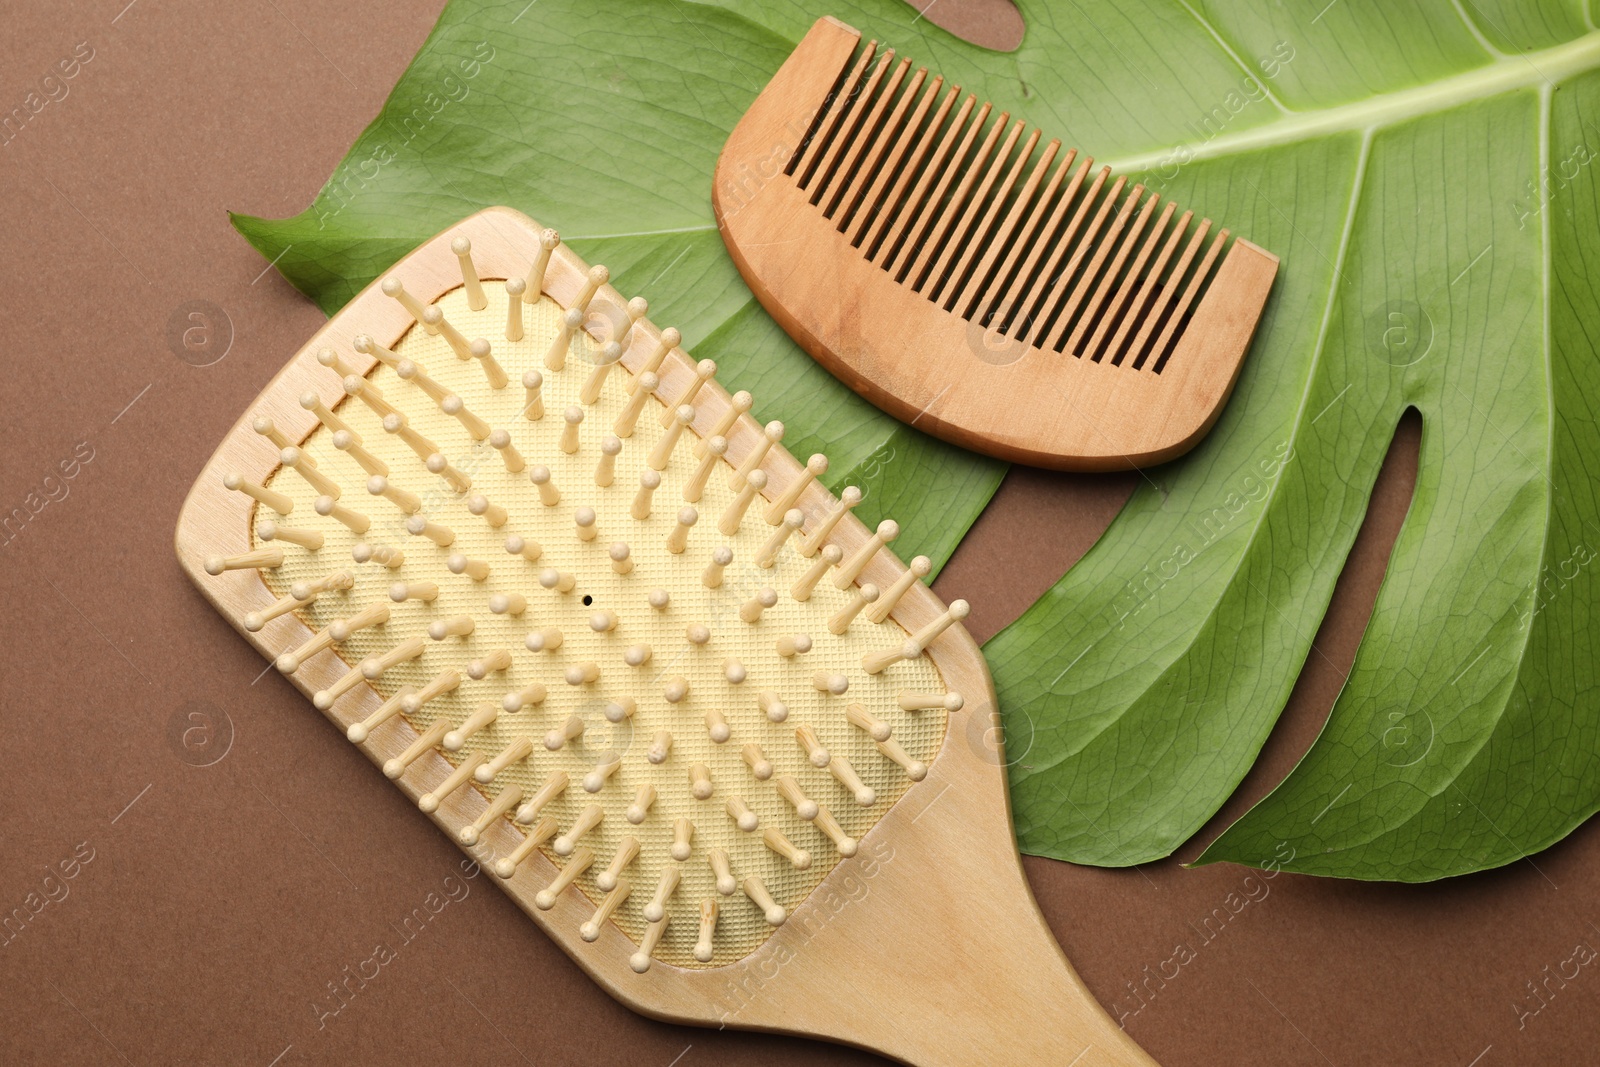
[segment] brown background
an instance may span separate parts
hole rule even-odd
[[[22,933],[0,946],[0,1060],[65,1063],[527,1062],[668,1064],[874,1062],[865,1054],[798,1040],[664,1026],[613,1003],[481,876],[323,1029],[311,1004],[456,870],[461,854],[396,792],[210,609],[179,572],[170,545],[174,517],[192,479],[230,422],[323,319],[229,228],[225,207],[278,216],[302,209],[378,107],[435,20],[441,0],[325,5],[283,0],[187,8],[162,0],[10,5],[0,32],[0,112],[9,110],[82,40],[96,56],[0,155],[6,355],[0,385],[0,511],[19,505],[84,441],[94,457],[0,553],[0,914],[19,906],[76,847],[94,856]],[[1600,946],[1597,832],[1591,823],[1555,849],[1501,871],[1423,887],[1373,886],[1282,875],[1126,1024],[1162,1064],[1594,1063],[1600,977],[1588,966],[1521,1027],[1513,1003],[1582,938]],[[1093,991],[1124,1011],[1140,1006],[1129,989],[1250,873],[1226,864],[1186,872],[1176,860],[1117,872],[1027,860],[1042,908]],[[1140,476],[1069,477],[1016,469],[939,581],[941,595],[973,600],[972,631],[983,640],[1022,610],[1092,543]],[[1409,495],[1419,433],[1403,426],[1367,524],[1294,698],[1255,773],[1185,858],[1282,776],[1313,738],[1348,668]],[[236,332],[226,359],[202,369],[178,361],[165,342],[169,314],[193,298],[221,306]],[[928,17],[1004,36],[1016,22],[994,21],[995,1],[942,0]],[[174,738],[194,711],[212,724],[208,767]]]

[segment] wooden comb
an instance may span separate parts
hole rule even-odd
[[[849,513],[861,494],[847,487],[836,500],[819,482],[826,458],[799,463],[781,446],[782,424],[753,421],[749,394],[730,396],[646,312],[527,216],[492,207],[425,243],[331,319],[270,383],[214,454],[186,501],[175,536],[179,560],[206,597],[610,993],[639,1012],[677,1022],[789,1032],[856,1044],[917,1064],[1010,1063],[1150,1064],[1085,991],[1036,911],[1013,842],[992,682],[957,601],[947,607],[923,584],[929,561],[896,559],[890,520],[869,531]]]
[[[1069,150],[992,107],[871,42],[862,47],[859,32],[827,16],[817,22],[736,126],[718,160],[712,200],[728,251],[762,304],[809,353],[853,389],[890,414],[953,443],[1004,459],[1056,469],[1105,470],[1160,463],[1192,448],[1216,420],[1235,380],[1277,270],[1277,257],[1161,199]]]

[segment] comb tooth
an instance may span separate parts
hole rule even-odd
[[[631,548],[624,542],[616,542],[610,547],[608,554],[611,560],[612,569],[615,574],[624,575],[632,573],[635,565],[631,558]]]
[[[702,359],[696,365],[694,375],[681,392],[676,401],[664,407],[660,419],[660,425],[664,428],[670,427],[675,415],[683,406],[692,405],[704,384],[713,378],[717,370],[717,365],[714,360]]]
[[[418,808],[425,813],[434,813],[442,801],[468,781],[477,767],[485,758],[481,752],[474,752],[469,755],[437,788],[422,795],[418,801]]]
[[[693,422],[696,414],[694,407],[690,405],[683,405],[676,408],[674,416],[668,427],[662,434],[649,454],[646,463],[651,470],[658,472],[665,470],[683,430]]]
[[[690,532],[698,520],[698,511],[690,505],[679,509],[674,527],[666,539],[666,548],[669,553],[681,554],[686,551]]]
[[[652,658],[652,650],[649,645],[640,643],[628,646],[624,651],[624,662],[631,667],[637,667],[642,666]],[[620,717],[613,721],[622,721]]]
[[[990,277],[1003,278],[1004,271],[1020,252],[1020,246],[1029,231],[1018,229],[1040,183],[1061,148],[1061,141],[1053,138],[1046,147],[993,237],[984,243],[984,253],[959,296],[948,308],[966,318],[988,285]],[[998,210],[1004,199],[1004,192],[1014,184],[1017,173],[1014,169],[1001,192],[997,193],[989,218]],[[1036,129],[1023,153],[1018,158],[1019,167],[1030,155],[1040,133]],[[999,274],[993,274],[996,261],[1004,252],[1006,256]],[[1054,188],[1053,182],[1038,205],[1041,210]],[[977,232],[981,234],[989,228],[987,219]],[[1065,171],[1064,166],[1056,170],[1056,182]],[[1069,150],[1068,161],[1076,152]],[[963,258],[970,257],[971,250]]]
[[[783,440],[785,433],[784,423],[775,420],[766,424],[762,429],[761,436],[730,478],[728,483],[729,489],[739,490],[759,467],[772,447]]]
[[[1211,224],[1209,219],[1202,219],[1167,278],[1154,302],[1146,314],[1143,325],[1128,351],[1134,356],[1133,369],[1142,369],[1147,358],[1145,346],[1152,333],[1168,315],[1168,310],[1176,299],[1181,283],[1197,251],[1203,243]]]
[[[1139,250],[1124,277],[1119,278],[1121,263],[1127,252],[1139,239],[1146,220],[1160,197],[1153,195],[1147,202],[1137,228],[1129,238],[1118,260],[1107,274],[1104,284],[1116,284],[1116,290],[1088,341],[1078,350],[1082,356],[1115,364],[1120,362],[1120,353],[1102,349],[1102,343],[1112,327],[1119,319],[1152,253],[1158,244],[1175,210],[1175,204],[1168,202],[1154,228],[1139,244]],[[1076,337],[1068,341],[1069,350],[1076,349]],[[1101,294],[1096,294],[1095,305],[1102,300]],[[1085,313],[1085,324],[1093,310],[1091,305],[1091,311]]]
[[[674,837],[670,852],[673,859],[681,862],[686,861],[690,858],[694,828],[692,821],[687,818],[679,817],[674,820]]]
[[[831,758],[831,754],[820,742],[813,727],[809,724],[803,724],[795,729],[795,737],[798,744],[805,753],[811,765],[820,769],[826,767]]]
[[[397,756],[385,762],[382,769],[385,776],[392,780],[400,778],[410,766],[438,744],[449,727],[449,722],[439,718],[404,750]]]
[[[324,346],[319,349],[316,355],[317,362],[333,371],[335,375],[342,379],[353,374],[355,370],[342,359],[338,352],[331,347]]]
[[[450,395],[448,390],[428,375],[423,367],[411,359],[401,359],[396,369],[397,376],[415,385],[437,404],[443,402],[446,397]]]
[[[506,280],[505,287],[508,296],[507,317],[505,331],[505,339],[509,341],[521,341],[524,336],[523,296],[527,288],[525,279],[515,277]]]
[[[628,438],[632,436],[645,405],[660,383],[658,377],[653,371],[644,371],[629,384],[643,386],[633,392],[613,425],[613,433],[620,438]]]
[[[525,647],[531,652],[554,651],[560,648],[564,640],[564,636],[561,630],[555,627],[545,627],[530,632],[525,638]]]
[[[281,516],[288,516],[293,510],[293,500],[288,496],[254,482],[235,472],[230,472],[223,475],[223,484],[229,490],[243,493],[270,508]]]
[[[474,680],[482,680],[492,673],[505,672],[513,663],[510,651],[506,649],[496,649],[484,656],[470,660],[466,668],[468,677]]]
[[[599,679],[599,669],[597,664],[592,661],[586,661],[581,663],[571,665],[565,669],[564,678],[568,685],[575,686],[592,684]],[[583,720],[577,716],[572,716],[576,721],[580,734]],[[550,738],[547,736],[546,742],[548,747]],[[573,721],[569,720],[569,727]]]
[[[621,344],[616,341],[610,341],[603,345],[595,367],[580,389],[579,397],[581,404],[592,405],[597,402],[603,391],[606,380],[612,368],[620,361],[623,351]]]
[[[543,465],[536,465],[528,469],[528,476],[529,482],[536,487],[540,501],[545,507],[552,507],[558,504],[561,498],[560,492],[553,483],[550,469]]]
[[[969,198],[959,221],[950,231],[928,278],[928,294],[936,303],[945,304],[947,291],[953,294],[980,243],[988,245],[983,239],[1032,152],[1041,133],[1034,130],[1003,181],[995,185],[1007,160],[1013,157],[1017,140],[1027,125],[1019,119],[1011,126],[1003,144]],[[984,212],[982,220],[974,224],[980,211]]]
[[[340,570],[315,579],[294,582],[289,589],[289,596],[301,605],[309,604],[324,592],[348,590],[354,586],[354,577],[348,570]]]
[[[324,536],[320,531],[288,527],[269,520],[258,525],[257,536],[264,541],[280,540],[295,544],[310,551],[318,551],[324,542]]]
[[[712,848],[707,850],[707,860],[713,872],[717,892],[724,896],[731,896],[737,889],[737,883],[732,873],[730,861],[727,852],[720,848]]]
[[[396,277],[390,276],[385,278],[380,287],[382,292],[399,302],[414,319],[430,335],[437,335],[439,331],[437,325],[424,321],[424,306],[405,290],[403,283]]]
[[[843,134],[858,100],[869,92],[862,84],[862,77],[877,52],[878,42],[870,41],[863,50],[850,74],[827,103],[826,129],[821,130],[805,147],[801,161],[794,171],[797,188],[810,189],[815,181],[819,184],[825,179],[826,171],[822,166],[824,159],[837,151],[837,145],[849,134]],[[879,71],[889,57],[880,57]]]
[[[861,189],[870,177],[872,168],[882,152],[882,146],[909,99],[910,94],[900,98],[892,119],[885,124],[884,114],[899,95],[899,88],[912,62],[903,57],[895,67],[881,93],[877,94],[866,112],[840,162],[822,205],[824,216],[839,219],[838,229],[843,230],[844,224],[860,193],[850,197],[851,189]],[[915,78],[919,85],[924,71]],[[915,84],[910,92],[915,93]]]
[[[787,488],[774,500],[765,513],[766,522],[770,526],[776,526],[780,524],[789,510],[795,507],[804,491],[818,478],[827,472],[829,465],[828,458],[824,454],[818,453],[812,455],[799,475],[792,479]]]
[[[603,609],[594,613],[590,616],[589,623],[591,630],[598,633],[604,633],[612,631],[619,625],[620,619],[616,612],[609,609]]]
[[[645,374],[655,374],[658,370],[668,353],[681,343],[681,333],[676,327],[668,327],[661,332],[657,345],[650,356],[641,366],[637,375],[629,380],[628,391],[630,395],[635,393]],[[652,391],[656,387],[652,386],[646,391]],[[628,434],[619,434],[620,437]]]
[[[710,641],[710,630],[702,624],[690,624],[685,631],[686,640],[693,645],[702,646]]]
[[[862,666],[865,672],[871,675],[877,675],[895,663],[916,658],[924,651],[914,640],[908,640],[902,644],[889,649],[863,655]]]
[[[845,178],[843,160],[857,150],[864,137],[869,115],[879,97],[877,89],[894,61],[894,49],[887,49],[882,53],[862,89],[848,98],[843,121],[827,149],[807,188],[811,190],[810,203],[817,205],[837,177],[841,181]]]
[[[691,784],[691,791],[695,798],[701,800],[709,799],[714,791],[714,787],[709,770],[704,763],[692,763],[689,769],[689,776]]]
[[[304,463],[305,452],[297,446],[290,446],[280,451],[280,460],[283,465],[293,470],[310,485],[316,493],[338,499],[342,493],[341,487],[311,464]]]
[[[889,739],[892,734],[892,726],[875,716],[861,703],[852,702],[846,708],[846,718],[850,724],[867,733],[875,741],[884,741]]]
[[[791,587],[791,595],[797,602],[805,602],[809,600],[816,586],[827,573],[829,569],[840,562],[843,556],[842,550],[838,545],[830,544],[824,548],[811,565]]]
[[[902,572],[882,594],[878,600],[867,612],[867,618],[874,623],[882,623],[888,619],[894,608],[912,586],[929,575],[931,571],[931,561],[928,557],[919,555],[911,560],[906,571]]]
[[[548,804],[564,793],[569,783],[569,778],[564,771],[557,770],[552,772],[534,795],[518,809],[515,818],[518,823],[526,824],[531,823]]]
[[[820,806],[813,823],[820,831],[832,841],[840,855],[846,858],[852,857],[857,853],[859,845],[856,839],[846,834],[825,806]]]
[[[811,169],[830,140],[844,110],[841,101],[846,101],[853,95],[863,73],[877,50],[877,41],[870,41],[861,51],[848,75],[841,69],[838,80],[819,108],[809,128],[786,166],[784,173],[793,176],[798,187],[804,188]]]
[[[470,847],[477,844],[483,832],[491,825],[503,817],[520,802],[523,792],[519,785],[512,784],[503,789],[480,815],[470,824],[461,828],[457,833],[457,839],[462,845]]]
[[[523,414],[530,421],[537,421],[543,417],[545,411],[542,396],[542,376],[539,371],[531,369],[524,372],[522,380],[525,392]]]
[[[491,388],[497,390],[505,388],[509,383],[509,378],[503,368],[493,356],[490,343],[486,338],[476,338],[469,344],[469,353],[478,362],[486,377]]]
[[[791,658],[797,655],[809,652],[812,646],[812,641],[809,635],[803,634],[781,636],[775,644],[778,655],[784,658]]]
[[[702,584],[705,588],[712,589],[720,588],[724,580],[724,569],[733,561],[733,551],[727,546],[718,546],[713,552],[710,560],[702,572]]]
[[[391,472],[387,463],[367,450],[352,434],[341,431],[332,434],[332,443],[335,449],[348,455],[358,463],[367,475],[387,475]],[[308,457],[302,454],[302,463]]]
[[[532,740],[524,736],[512,741],[486,763],[478,768],[474,777],[477,782],[487,785],[500,773],[512,764],[527,758],[533,751]]]
[[[394,485],[385,477],[376,475],[368,479],[367,487],[370,494],[382,497],[396,506],[403,514],[412,515],[421,509],[421,498],[414,493]]]
[[[894,252],[906,227],[916,219],[927,188],[941,168],[946,155],[963,128],[976,99],[969,94],[942,139],[938,139],[951,107],[961,93],[960,86],[951,86],[925,131],[919,135],[914,151],[885,199],[885,208],[874,222],[862,245],[863,251],[869,251],[869,260],[887,269],[892,265]],[[924,169],[920,165],[937,138],[939,145]],[[906,185],[913,175],[917,176],[915,185],[909,195],[904,195]]]
[[[659,944],[670,920],[670,916],[662,915],[661,919],[651,922],[647,925],[638,950],[630,956],[629,965],[635,973],[644,974],[649,970],[653,955]]]
[[[879,523],[872,536],[846,561],[840,565],[833,578],[833,583],[837,589],[847,589],[857,579],[883,546],[896,540],[900,531],[899,525],[893,520],[885,519]]]
[[[776,591],[768,587],[764,587],[748,600],[743,603],[739,611],[740,620],[751,625],[759,622],[765,609],[775,606],[778,600]]]
[[[433,326],[435,332],[446,339],[458,360],[469,361],[472,357],[468,340],[459,330],[444,317],[442,309],[434,305],[425,308],[422,316],[424,324]]]
[[[750,768],[753,776],[759,781],[765,781],[770,779],[774,771],[773,765],[765,757],[758,743],[751,742],[744,745],[741,755],[743,760]]]
[[[442,477],[455,493],[466,493],[471,487],[472,483],[470,477],[449,463],[448,459],[441,453],[436,452],[426,458],[424,465],[429,472]]]
[[[494,865],[495,872],[501,879],[508,879],[514,876],[518,867],[544,844],[556,832],[557,824],[553,818],[546,817],[529,830],[527,834],[511,853],[497,860]]]
[[[970,605],[965,599],[958,599],[951,602],[940,616],[916,632],[912,638],[919,648],[924,650],[947,629],[955,623],[965,619],[970,614]]]
[[[647,816],[657,797],[657,791],[654,785],[647,783],[637,787],[634,802],[625,810],[625,817],[630,824],[637,825],[641,824]]]
[[[1151,239],[1152,246],[1161,232],[1168,231],[1168,236],[1155,260],[1144,274],[1106,350],[1116,365],[1137,365],[1127,357],[1139,350],[1133,343],[1125,346],[1129,333],[1145,318],[1148,301],[1160,286],[1159,279],[1192,220],[1193,213],[1186,210],[1169,230],[1168,217],[1175,206],[1169,201],[1167,211]]]
[[[759,875],[747,875],[743,881],[742,887],[747,897],[760,908],[766,921],[773,926],[780,926],[787,919],[787,911],[774,900]]]
[[[1070,298],[1056,318],[1043,347],[1053,351],[1058,349],[1069,324],[1075,319],[1079,325],[1074,331],[1074,337],[1092,315],[1092,306],[1084,306],[1082,302],[1093,286],[1097,292],[1103,292],[1108,276],[1114,273],[1115,267],[1108,271],[1102,270],[1107,258],[1119,244],[1120,239],[1145,191],[1143,184],[1136,184],[1124,199],[1109,228],[1097,240],[1093,234],[1087,236],[1096,243],[1095,251],[1082,271]],[[1127,242],[1121,242],[1115,262],[1120,264],[1122,252],[1128,247]],[[1141,218],[1149,217],[1147,212]],[[1078,315],[1081,306],[1083,314]],[[1151,197],[1151,207],[1155,198]]]
[[[361,662],[358,668],[363,678],[370,681],[376,681],[388,670],[400,664],[419,657],[425,650],[425,643],[421,637],[411,637],[401,642],[389,650],[377,656],[369,657]]]
[[[778,556],[788,542],[792,534],[803,525],[805,518],[804,512],[797,508],[791,508],[786,513],[780,526],[770,535],[759,551],[756,560],[758,566],[765,569],[771,569],[775,564]]]
[[[542,548],[536,541],[514,534],[507,537],[505,544],[505,548],[508,554],[519,555],[529,562],[536,562],[542,554]]]
[[[292,651],[281,654],[274,662],[280,673],[293,674],[304,661],[312,656],[332,647],[337,643],[331,625],[319,631],[311,638]]]
[[[667,679],[663,687],[663,699],[670,704],[677,704],[686,699],[690,691],[689,683],[681,675]]]
[[[440,672],[419,690],[402,700],[402,711],[409,715],[414,715],[431,701],[453,691],[459,687],[461,679],[459,672],[452,669],[447,669]]]
[[[735,496],[724,511],[718,521],[718,530],[725,536],[732,537],[738,534],[745,513],[754,499],[765,487],[767,480],[766,472],[759,470],[754,470],[742,479]]]
[[[509,713],[515,713],[526,707],[541,704],[547,697],[547,688],[543,684],[533,683],[521,689],[508,693],[502,698],[502,709]]]
[[[636,701],[630,696],[618,696],[612,701],[608,702],[603,713],[609,722],[619,723],[632,718],[636,711]]]
[[[812,858],[809,852],[798,847],[791,841],[777,827],[767,827],[763,832],[763,841],[770,850],[789,862],[795,870],[806,870],[811,866]]]
[[[475,441],[484,441],[490,436],[491,428],[485,421],[467,409],[461,397],[452,394],[441,401],[439,407],[446,414],[456,418]]]
[[[439,547],[447,547],[455,541],[455,534],[449,528],[437,523],[433,522],[418,514],[410,517],[406,523],[406,529],[411,535],[425,537]]]
[[[661,872],[654,895],[642,910],[643,917],[650,923],[660,922],[666,915],[666,907],[680,882],[681,874],[676,866],[666,866]]]
[[[727,440],[740,416],[748,412],[753,405],[752,395],[746,391],[739,391],[732,396],[728,407],[706,436],[697,441],[695,448],[695,456],[703,456],[710,438],[720,436]]]
[[[849,688],[848,678],[843,674],[818,670],[813,673],[812,680],[813,688],[820,692],[835,696],[842,696]],[[825,763],[817,763],[820,768]]]
[[[396,435],[417,454],[418,458],[425,461],[429,456],[439,451],[438,447],[421,434],[410,427],[408,420],[402,415],[396,414],[384,418],[383,425],[386,432]]]
[[[593,298],[599,290],[609,279],[609,269],[602,265],[595,265],[588,268],[583,285],[570,307],[582,313],[586,313]]]
[[[576,536],[580,542],[593,542],[598,536],[598,530],[596,526],[597,515],[592,507],[582,506],[574,510],[574,523]]]
[[[490,502],[484,494],[478,493],[467,497],[465,504],[468,512],[476,516],[484,518],[487,525],[493,529],[498,529],[504,526],[510,515],[505,508]]]
[[[272,419],[263,415],[258,415],[253,419],[252,426],[255,432],[264,437],[272,444],[275,450],[280,450],[294,443],[287,438],[276,426]]]
[[[570,856],[583,836],[598,827],[604,821],[604,809],[599,803],[590,803],[583,808],[567,833],[559,836],[554,840],[553,849],[559,855],[565,857]]]
[[[608,435],[601,442],[601,458],[597,464],[594,476],[594,483],[600,487],[609,487],[615,480],[615,461],[622,449],[622,441],[614,435]]]
[[[585,791],[589,793],[598,793],[621,766],[621,755],[612,749],[602,754],[595,766],[585,777],[582,784]],[[637,841],[633,843],[637,851]],[[602,888],[610,888],[603,885]]]
[[[1086,157],[1077,168],[1024,262],[1017,272],[1012,287],[1000,305],[1006,312],[1004,330],[1025,344],[1035,324],[1035,315],[1046,295],[1060,260],[1072,246],[1075,235],[1088,215],[1111,169],[1103,167],[1098,171],[1087,192],[1080,197],[1079,192],[1093,162],[1092,157]],[[1056,234],[1065,217],[1066,225]]]
[[[898,698],[898,706],[907,711],[942,709],[953,713],[961,710],[964,705],[964,700],[960,693],[952,691],[945,693],[920,693],[912,691],[903,691]]]
[[[1055,279],[1044,299],[1036,308],[1022,339],[1043,348],[1044,344],[1038,339],[1055,315],[1055,309],[1074,283],[1081,289],[1079,267],[1084,258],[1095,248],[1101,230],[1116,204],[1126,183],[1126,177],[1118,177],[1101,201],[1099,207],[1077,241],[1066,264],[1059,273],[1055,272],[1056,263],[1091,206],[1100,183],[1098,179],[1076,215],[1047,267],[1047,274]],[[1060,318],[1065,319],[1071,314],[1069,310],[1061,313]],[[1102,169],[1101,176],[1108,174],[1108,169]]]
[[[558,231],[546,227],[540,234],[536,255],[526,278],[522,298],[525,303],[537,303],[541,298],[544,280],[549,260],[553,251],[561,243]]]
[[[827,625],[830,633],[841,636],[847,632],[852,621],[866,606],[875,602],[879,597],[879,590],[873,583],[865,583],[855,589],[848,602],[830,618]]]
[[[649,301],[642,297],[635,297],[629,300],[624,310],[625,318],[620,328],[615,330],[613,339],[618,345],[620,350],[625,351],[630,347],[635,325],[649,312]]]
[[[342,378],[342,385],[346,394],[358,398],[380,419],[391,413],[397,413],[397,409],[384,398],[380,390],[363,376],[352,373]]]
[[[693,954],[696,960],[703,963],[710,962],[714,955],[713,941],[718,915],[718,903],[715,898],[706,898],[701,901],[699,928]]]
[[[583,408],[575,404],[566,408],[564,415],[564,426],[558,444],[561,451],[569,456],[577,452],[580,446],[580,428],[585,416]]]
[[[902,168],[901,163],[910,147],[924,139],[921,132],[926,113],[943,85],[943,76],[935,76],[908,119],[901,123],[899,119],[927,76],[927,69],[921,67],[887,128],[897,130],[891,148],[887,137],[882,139],[878,151],[887,150],[876,170],[871,184],[853,209],[846,237],[852,246],[861,247],[863,233],[886,215],[892,212],[896,196],[910,176],[910,170],[915,168],[915,161]],[[886,200],[883,191],[892,179],[895,184],[895,192]]]
[[[399,357],[391,350],[376,342],[369,334],[357,334],[352,340],[351,345],[356,352],[370,356],[392,368],[398,367]]]
[[[775,691],[765,690],[758,694],[758,705],[764,713],[769,721],[776,723],[785,721],[788,715],[788,708]]]
[[[458,726],[446,733],[442,741],[442,746],[446,751],[459,752],[473,735],[496,722],[500,711],[492,702],[481,702]]]
[[[726,802],[726,812],[740,830],[747,833],[755,831],[759,825],[758,818],[741,797],[731,797]]]
[[[1209,248],[1202,262],[1195,271],[1179,302],[1173,308],[1161,335],[1152,351],[1158,355],[1153,370],[1158,374],[1163,369],[1169,349],[1168,345],[1188,308],[1194,300],[1209,274],[1214,263],[1229,235],[1229,231],[1225,228],[1220,230]]]
[[[414,687],[408,685],[400,688],[365,719],[350,726],[346,732],[347,738],[353,743],[360,744],[365,742],[373,731],[400,712],[403,699],[415,692]],[[355,677],[353,685],[360,681],[361,677],[358,667],[349,672],[344,678]]]
[[[554,906],[561,893],[574,883],[593,863],[595,858],[593,851],[587,847],[582,847],[576,850],[547,886],[535,895],[535,906],[542,910],[548,910]]]
[[[901,746],[897,740],[892,737],[884,741],[876,742],[875,746],[883,755],[903,768],[912,781],[921,781],[927,776],[928,768],[925,763],[911,758]]]
[[[305,601],[291,595],[284,595],[264,610],[247,613],[244,619],[245,629],[250,632],[258,632],[269,622],[291,612],[304,605]]]
[[[828,769],[833,776],[854,798],[859,806],[870,807],[875,803],[876,796],[875,790],[865,784],[847,758],[841,754],[836,754],[830,762]]]
[[[572,338],[575,332],[580,329],[584,321],[585,315],[581,309],[575,307],[565,310],[560,319],[560,326],[547,351],[544,361],[545,368],[552,371],[560,371],[564,369],[567,356]]]
[[[815,555],[847,512],[859,504],[863,495],[860,489],[854,486],[846,486],[834,506],[801,544],[800,553],[805,559]]]
[[[639,854],[640,847],[637,838],[628,834],[620,842],[611,862],[606,869],[598,874],[596,880],[599,888],[606,891],[614,890],[620,883],[623,872]]]
[[[371,561],[391,570],[397,569],[404,564],[404,553],[386,545],[371,545],[364,542],[359,542],[352,547],[352,558],[359,563]]]
[[[1009,120],[1009,113],[1002,113],[997,117],[985,142],[969,161],[968,153],[992,111],[992,105],[985,102],[967,126],[955,151],[943,161],[944,167],[924,202],[915,206],[920,216],[917,227],[909,233],[894,266],[896,280],[916,288],[915,281],[919,279],[938,244],[938,236],[953,214],[960,209],[964,194],[994,139]],[[946,203],[945,194],[959,174],[960,182]]]

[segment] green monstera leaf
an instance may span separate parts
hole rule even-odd
[[[1028,852],[1118,866],[1165,857],[1212,816],[1251,766],[1305,660],[1398,418],[1415,407],[1425,423],[1417,491],[1354,668],[1322,736],[1292,775],[1203,854],[1324,874],[1420,880],[1506,863],[1558,839],[1596,808],[1596,584],[1600,444],[1590,398],[1600,396],[1600,213],[1591,161],[1600,148],[1600,36],[1580,3],[1433,0],[1397,8],[1349,0],[1280,4],[1170,0],[1020,4],[1030,29],[1016,53],[996,54],[961,43],[895,0],[851,0],[821,10],[775,0],[493,3],[455,0],[379,115],[305,214],[279,222],[239,217],[236,224],[293,282],[332,310],[415,243],[484,203],[511,203],[560,228],[586,257],[611,264],[623,290],[648,292],[656,321],[671,322],[790,425],[792,451],[826,448],[836,460],[829,483],[860,482],[908,527],[904,542],[942,561],[995,487],[1002,468],[934,442],[877,414],[816,369],[754,304],[723,251],[708,210],[712,165],[729,128],[818,14],[834,15],[1282,256],[1285,266],[1232,401],[1211,436],[1190,457],[1156,470],[1081,564],[988,647],[1008,723],[1018,836]]]

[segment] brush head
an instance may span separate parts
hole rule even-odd
[[[953,85],[833,19],[820,19],[737,125],[718,160],[713,199],[721,233],[752,290],[790,335],[851,388],[892,414],[957,444],[1011,460],[1060,469],[1119,469],[1171,459],[1194,445],[1215,420],[1232,386],[1277,270],[1276,257],[1129,181]]]

